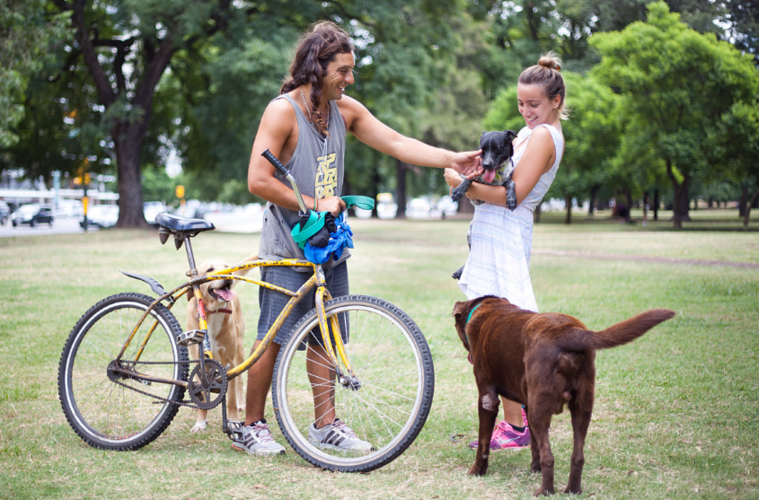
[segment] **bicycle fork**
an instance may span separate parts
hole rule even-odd
[[[361,388],[361,384],[352,367],[345,350],[345,346],[342,339],[342,333],[340,327],[339,320],[336,315],[331,316],[328,324],[324,303],[332,298],[325,285],[323,273],[319,265],[317,272],[317,277],[318,285],[315,294],[315,302],[319,324],[326,351],[335,369],[337,380],[341,385],[352,390],[357,390]],[[332,345],[332,335],[330,335],[330,329],[333,333],[335,346]],[[340,360],[345,368],[345,371],[342,370]]]

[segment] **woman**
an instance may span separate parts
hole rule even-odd
[[[560,120],[565,118],[565,84],[559,71],[561,62],[553,52],[542,56],[537,64],[524,70],[518,80],[517,94],[519,111],[527,124],[513,141],[514,149],[513,161],[515,166],[512,178],[515,184],[518,206],[513,212],[506,208],[506,188],[499,186],[473,183],[466,194],[468,198],[486,202],[475,207],[475,214],[471,226],[471,251],[458,284],[469,300],[490,294],[503,297],[523,309],[538,312],[529,273],[529,263],[532,239],[533,213],[555,178],[564,150],[564,142]],[[497,424],[491,439],[491,450],[528,447],[531,441],[526,416],[518,403],[502,398],[504,406],[504,420]],[[445,169],[445,180],[453,189],[461,183],[462,177],[452,169]],[[476,449],[476,440],[469,446]]]

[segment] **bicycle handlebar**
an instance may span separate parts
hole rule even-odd
[[[290,183],[296,196],[301,214],[306,215],[310,212],[305,203],[294,178],[286,167],[267,149],[261,155],[268,160]]]

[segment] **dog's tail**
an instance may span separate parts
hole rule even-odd
[[[604,330],[596,332],[576,329],[571,339],[572,349],[608,349],[628,343],[638,338],[655,326],[675,316],[675,312],[668,309],[655,309],[643,313],[614,325]]]

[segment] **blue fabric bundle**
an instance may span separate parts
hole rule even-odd
[[[329,261],[333,256],[336,260],[340,258],[344,248],[354,248],[352,238],[353,234],[345,218],[345,213],[343,212],[335,220],[336,231],[330,233],[329,241],[326,246],[322,247],[313,246],[310,241],[306,241],[304,251],[306,259],[316,264],[323,264]]]

